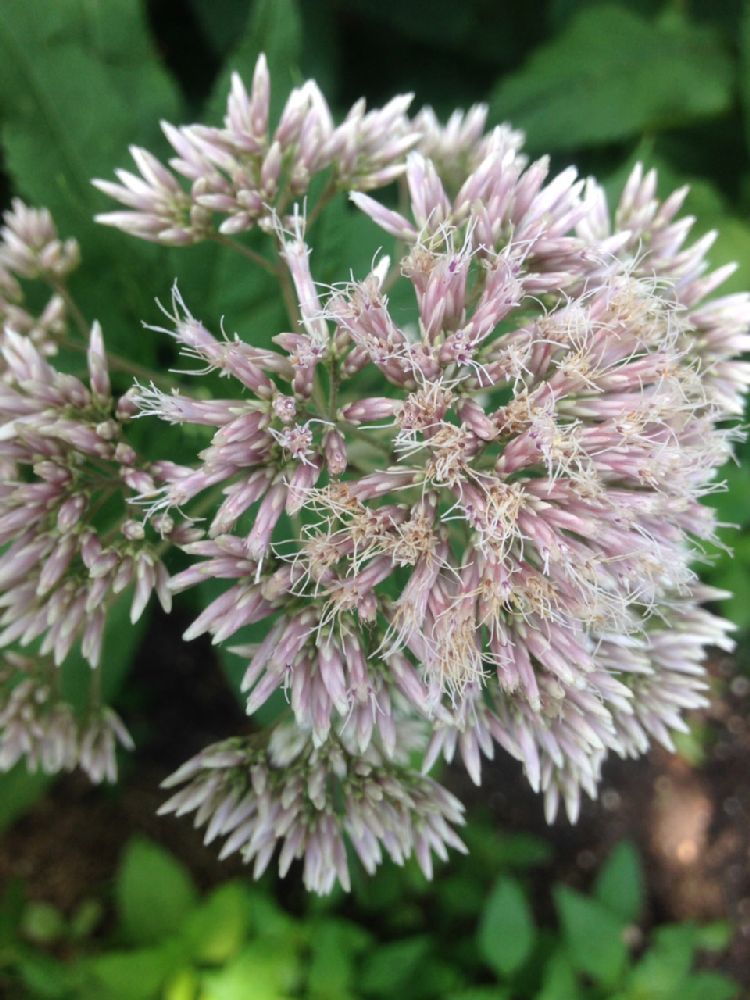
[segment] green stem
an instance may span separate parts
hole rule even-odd
[[[224,235],[216,233],[211,238],[220,245],[224,246],[240,254],[273,276],[277,276],[277,268],[261,254],[249,247]]]

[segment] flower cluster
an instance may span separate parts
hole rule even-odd
[[[14,199],[11,209],[3,214],[3,225],[0,229],[0,326],[7,326],[31,339],[40,352],[46,355],[54,354],[57,349],[57,338],[64,332],[67,308],[65,300],[59,289],[59,283],[77,267],[79,262],[78,245],[74,239],[60,240],[49,212],[45,209],[30,208],[18,199]],[[52,286],[52,292],[40,314],[31,313],[20,279],[24,281],[42,281]]]
[[[135,147],[130,151],[141,176],[118,170],[119,185],[105,180],[94,181],[97,187],[129,209],[100,215],[98,220],[144,239],[177,246],[199,242],[217,234],[227,236],[272,224],[274,210],[280,213],[289,200],[305,194],[314,176],[328,170],[330,189],[368,189],[388,184],[404,171],[404,153],[416,144],[421,134],[405,116],[412,95],[398,96],[382,108],[367,112],[364,101],[357,102],[337,127],[325,99],[313,80],[293,89],[272,132],[269,120],[270,82],[266,58],[259,56],[249,95],[239,75],[234,73],[223,128],[196,125],[178,128],[164,122],[162,130],[177,156],[169,161],[171,171],[146,150]],[[216,229],[214,215],[224,216]]]
[[[116,403],[111,394],[101,329],[93,324],[88,347],[89,387],[75,376],[58,372],[41,356],[31,341],[6,328],[0,347],[5,373],[0,388],[0,460],[6,470],[0,490],[0,544],[7,546],[0,557],[2,647],[19,640],[23,646],[41,637],[41,655],[51,654],[59,665],[79,638],[83,654],[92,667],[98,667],[106,612],[115,596],[134,583],[130,618],[137,621],[154,589],[166,610],[171,603],[166,570],[142,523],[124,509],[113,516],[106,503],[115,493],[125,497],[156,489],[154,470],[146,467],[123,437],[122,425],[132,414],[132,404],[127,396]],[[168,536],[175,527],[169,519],[156,524],[157,531]],[[107,514],[103,522],[95,518],[100,509]]]
[[[9,471],[0,493],[3,642],[41,640],[41,651],[62,659],[79,633],[89,659],[96,663],[104,601],[135,581],[134,618],[153,588],[162,600],[211,578],[227,584],[185,633],[240,643],[249,716],[281,690],[289,703],[269,731],[210,747],[176,772],[167,811],[196,812],[196,822],[263,872],[280,843],[279,869],[304,856],[305,883],[317,892],[348,883],[346,840],[370,872],[385,852],[399,862],[414,852],[425,873],[456,837],[461,807],[426,775],[438,759],[460,756],[474,782],[497,745],[520,761],[551,822],[561,803],[575,820],[583,791],[593,797],[607,755],[637,756],[655,740],[669,747],[685,711],[706,704],[703,660],[710,645],[731,648],[730,625],[701,607],[723,595],[700,584],[693,565],[715,536],[714,514],[700,499],[717,488],[716,471],[731,454],[750,376],[750,295],[709,298],[730,272],[710,270],[706,258],[714,235],[688,243],[691,220],[678,217],[685,190],[659,201],[655,176],[636,166],[613,213],[600,186],[569,169],[550,179],[548,159],[526,160],[519,133],[504,125],[486,131],[483,107],[456,114],[442,127],[428,108],[409,120],[405,98],[368,114],[359,103],[337,127],[313,82],[294,90],[273,133],[268,128],[268,69],[260,59],[250,95],[235,77],[223,129],[164,127],[177,156],[169,170],[142,149],[133,153],[143,177],[120,171],[120,184],[96,183],[128,208],[101,219],[143,238],[177,245],[212,238],[238,248],[277,276],[290,321],[271,338],[212,333],[175,287],[165,329],[185,356],[224,378],[222,397],[142,380],[118,404],[111,400],[98,327],[90,334],[90,386],[52,370],[29,340],[7,330],[2,346],[7,372],[0,394],[0,459]],[[339,189],[376,225],[371,268],[324,287],[313,278],[310,228]],[[203,442],[194,462],[140,461],[122,438],[122,422],[134,415],[195,427],[189,440]],[[145,523],[126,509],[105,536],[97,527],[95,494],[116,482],[124,503],[137,498]],[[193,561],[169,581],[159,558],[159,537],[180,546]],[[400,186],[400,210],[363,192],[395,178]],[[229,237],[258,226],[269,240],[266,256]],[[314,205],[299,200],[322,169],[330,174]],[[244,632],[266,622],[259,644]]]
[[[246,862],[252,862],[256,879],[265,871],[279,843],[278,871],[283,877],[295,859],[304,858],[304,885],[319,894],[329,893],[337,879],[348,892],[350,884],[344,833],[367,871],[373,873],[385,853],[399,865],[413,854],[427,877],[432,877],[432,854],[446,860],[448,845],[464,852],[466,848],[452,827],[463,822],[463,808],[456,798],[430,778],[415,773],[371,749],[364,755],[341,738],[315,746],[298,726],[278,726],[267,745],[259,741],[234,739],[209,747],[186,763],[165,782],[166,786],[184,785],[161,807],[161,813],[195,813],[195,826],[206,826],[205,842],[225,837],[221,858],[239,851]]]
[[[132,750],[133,742],[122,721],[112,709],[94,705],[80,718],[61,694],[59,672],[53,664],[7,652],[0,668],[0,771],[7,771],[20,760],[24,760],[29,770],[52,774],[80,767],[94,783],[115,782],[117,774],[115,750],[117,745]]]

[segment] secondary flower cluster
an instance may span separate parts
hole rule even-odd
[[[0,386],[0,459],[6,472],[0,490],[0,544],[7,546],[0,557],[2,647],[19,640],[23,646],[41,637],[41,655],[51,654],[60,665],[79,638],[83,654],[92,667],[98,667],[106,613],[115,596],[134,583],[130,615],[132,623],[138,619],[154,589],[166,611],[171,604],[166,571],[141,522],[133,519],[126,509],[100,524],[94,516],[112,494],[132,495],[156,488],[153,476],[123,438],[122,423],[132,415],[132,405],[126,396],[117,404],[111,395],[100,326],[93,324],[88,349],[89,387],[76,377],[56,371],[27,339],[6,328],[0,347],[6,373]],[[170,521],[156,523],[162,533],[170,533],[173,527]]]
[[[258,59],[249,95],[239,75],[234,73],[223,128],[196,125],[178,128],[164,122],[163,132],[176,154],[168,169],[147,151],[133,146],[131,153],[141,176],[118,170],[119,184],[97,179],[95,186],[130,209],[98,216],[99,221],[146,239],[173,245],[193,244],[216,234],[214,214],[225,217],[218,226],[218,234],[229,235],[272,224],[273,212],[308,191],[313,175],[331,169],[330,185],[340,189],[368,189],[389,183],[404,171],[404,153],[415,145],[421,134],[405,116],[412,97],[399,96],[382,108],[367,113],[364,100],[357,102],[337,127],[327,103],[314,80],[292,90],[273,132],[269,122],[270,80],[265,56]]]
[[[79,264],[78,245],[74,239],[61,240],[48,210],[30,208],[18,199],[14,199],[11,209],[3,214],[3,225],[0,229],[0,326],[7,326],[31,339],[41,353],[48,355],[56,353],[58,337],[64,332],[67,309],[65,299],[56,288]],[[41,280],[53,288],[41,313],[31,312],[26,300],[22,282]]]
[[[569,169],[550,179],[547,158],[529,163],[520,151],[520,135],[505,125],[486,131],[483,107],[455,114],[443,128],[429,109],[409,120],[405,97],[369,114],[359,105],[336,127],[314,83],[295,89],[273,133],[268,124],[269,75],[261,58],[250,95],[235,78],[223,129],[165,127],[179,158],[170,163],[190,188],[143,150],[133,151],[143,178],[120,171],[120,185],[96,182],[130,209],[102,219],[142,238],[180,244],[261,227],[272,245],[259,262],[275,273],[290,314],[287,329],[215,336],[175,290],[166,331],[204,375],[215,371],[226,380],[223,397],[141,382],[117,405],[110,398],[97,327],[89,350],[91,387],[54,372],[27,340],[6,331],[0,458],[16,473],[1,493],[0,539],[14,543],[1,560],[7,642],[37,638],[61,660],[79,631],[92,661],[101,635],[100,597],[135,581],[135,616],[154,586],[162,599],[209,579],[228,582],[185,633],[234,643],[248,662],[243,684],[250,716],[280,690],[289,704],[269,731],[210,747],[176,772],[169,784],[183,785],[164,809],[196,813],[196,822],[263,871],[280,842],[280,871],[302,857],[307,887],[322,892],[349,881],[344,841],[349,840],[369,872],[385,852],[399,862],[414,853],[425,872],[456,838],[461,808],[426,775],[438,758],[460,756],[475,783],[497,744],[521,762],[551,821],[562,803],[575,820],[582,791],[594,797],[606,755],[636,756],[684,726],[683,712],[705,704],[704,658],[710,645],[731,648],[730,625],[701,607],[723,595],[700,584],[692,565],[714,536],[714,514],[700,502],[732,449],[750,370],[737,356],[750,349],[750,295],[708,298],[730,272],[709,270],[706,258],[714,234],[689,245],[690,220],[677,217],[686,191],[658,201],[655,175],[635,168],[613,213],[600,186]],[[313,278],[309,230],[337,188],[377,225],[371,269],[325,288]],[[193,463],[139,462],[121,439],[121,422],[134,414],[192,426],[204,445]],[[125,515],[105,541],[92,525],[92,489],[114,477],[144,505],[146,524]],[[149,534],[155,531],[194,560],[168,582]],[[320,170],[330,170],[330,185],[309,209],[295,201]],[[362,192],[396,178],[401,188],[401,211]],[[199,496],[206,531],[188,517]],[[421,752],[422,774],[406,762]],[[376,249],[393,242],[393,260]]]
[[[94,783],[115,782],[117,775],[116,746],[133,749],[133,742],[122,721],[112,709],[97,704],[79,716],[61,693],[59,672],[54,665],[43,659],[32,659],[9,652],[0,666],[0,771],[7,771],[22,759],[30,770],[52,774],[80,767]]]
[[[256,879],[266,870],[277,846],[281,845],[278,862],[279,874],[284,876],[295,859],[304,858],[303,882],[309,890],[322,894],[330,892],[337,879],[346,891],[350,886],[345,834],[368,873],[373,873],[385,853],[399,865],[413,854],[427,877],[432,877],[433,853],[445,861],[448,845],[464,852],[466,848],[451,826],[463,823],[463,808],[456,798],[430,778],[415,773],[371,748],[364,755],[344,738],[315,746],[303,730],[287,724],[277,727],[267,745],[259,741],[232,739],[208,748],[186,763],[164,785],[185,785],[166,802],[159,812],[181,815],[195,811],[195,826],[206,825],[206,843],[225,836],[221,858],[239,851],[246,862],[252,862]]]

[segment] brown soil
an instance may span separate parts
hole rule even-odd
[[[555,859],[552,871],[545,869],[544,878],[588,888],[593,873],[615,843],[626,836],[638,843],[646,864],[649,894],[648,921],[729,919],[737,930],[729,953],[718,960],[718,967],[750,987],[750,735],[750,682],[724,657],[712,662],[715,685],[712,707],[703,720],[711,735],[705,761],[697,768],[659,749],[640,762],[610,762],[597,803],[587,803],[575,828],[561,821],[550,830],[544,823],[540,802],[523,781],[514,762],[500,759],[488,769],[481,795],[464,788],[464,779],[457,771],[453,784],[472,810],[471,798],[489,807],[493,819],[502,830],[534,832],[553,840]],[[0,841],[0,886],[11,876],[21,876],[30,897],[51,902],[69,914],[81,900],[108,894],[122,849],[135,832],[156,839],[187,863],[199,885],[208,886],[242,870],[238,862],[220,862],[186,821],[155,816],[161,800],[160,781],[192,752],[245,726],[245,718],[221,679],[209,646],[186,646],[179,641],[180,624],[172,620],[160,620],[152,627],[127,690],[136,693],[136,704],[123,710],[137,732],[139,715],[151,721],[118,789],[95,789],[76,775],[60,780]]]

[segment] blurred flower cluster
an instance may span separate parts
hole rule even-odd
[[[216,372],[232,387],[223,397],[141,379],[118,403],[111,400],[100,330],[93,326],[89,349],[90,387],[51,368],[22,329],[5,326],[0,455],[8,470],[2,492],[4,642],[42,640],[41,651],[62,660],[80,633],[85,654],[96,664],[107,597],[134,582],[133,618],[154,588],[161,600],[209,579],[228,582],[185,633],[235,643],[248,662],[243,684],[250,716],[281,690],[288,704],[271,728],[209,748],[178,771],[168,783],[184,785],[164,808],[186,813],[263,871],[280,841],[279,870],[304,855],[304,882],[319,893],[348,882],[345,838],[370,871],[385,852],[399,862],[413,853],[428,874],[431,855],[461,844],[451,826],[461,822],[461,807],[425,772],[458,753],[475,783],[496,744],[519,760],[552,821],[561,802],[575,821],[582,791],[594,797],[606,755],[637,756],[655,740],[669,747],[686,710],[706,704],[703,660],[710,645],[731,648],[730,625],[702,607],[722,595],[700,584],[693,566],[715,534],[714,514],[700,499],[716,488],[715,472],[732,453],[750,369],[738,356],[750,348],[750,295],[709,298],[730,270],[710,271],[706,257],[715,233],[689,244],[691,220],[678,217],[685,189],[659,202],[655,175],[635,167],[613,212],[601,187],[570,169],[550,178],[548,160],[527,161],[519,134],[506,125],[486,130],[484,107],[458,112],[442,127],[429,108],[409,119],[407,97],[370,112],[358,103],[338,126],[311,81],[293,91],[274,129],[269,124],[270,81],[261,57],[250,94],[235,76],[223,128],[163,126],[177,157],[166,167],[143,149],[132,150],[141,177],[124,171],[97,186],[125,207],[99,219],[141,238],[180,245],[262,229],[269,252],[237,246],[276,276],[290,319],[268,347],[209,329],[175,286],[165,328],[201,378]],[[327,202],[341,190],[379,229],[371,271],[324,286],[314,280],[309,233]],[[122,436],[122,423],[136,415],[196,427],[207,443],[191,462],[140,461]],[[103,538],[92,511],[98,492],[116,489],[144,513],[127,512]],[[168,582],[160,555],[167,543],[178,546],[193,560]],[[55,253],[26,236],[29,252],[53,261],[73,259],[47,226]],[[397,183],[400,207],[362,192]],[[409,290],[412,308],[390,308],[395,286]],[[243,631],[266,621],[263,641],[248,645]],[[17,205],[6,232],[19,232],[18,218],[37,218]]]

